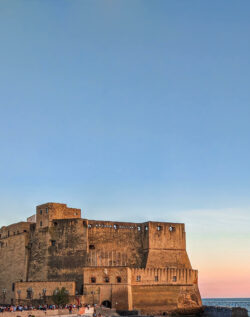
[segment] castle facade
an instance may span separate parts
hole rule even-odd
[[[157,222],[134,223],[91,220],[81,218],[81,209],[69,208],[65,204],[53,203],[47,203],[36,207],[36,214],[25,221],[0,228],[0,303],[9,303],[49,302],[56,288],[66,287],[71,299],[86,304],[100,304],[120,310],[140,310],[144,313],[160,313],[173,311],[186,312],[199,310],[202,304],[198,287],[198,271],[192,269],[186,250],[186,237],[184,224],[177,223]]]

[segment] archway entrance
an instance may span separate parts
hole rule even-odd
[[[107,308],[112,308],[112,305],[110,301],[106,300],[105,299],[102,303],[102,305],[106,307]]]

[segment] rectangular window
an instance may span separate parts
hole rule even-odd
[[[109,283],[109,277],[105,277],[104,279],[105,283]]]
[[[177,276],[173,276],[173,277],[172,281],[175,282],[177,281]]]
[[[42,221],[40,221],[40,227],[42,227]]]
[[[15,283],[12,283],[12,290],[14,293],[15,289]]]
[[[159,281],[158,276],[155,276],[155,282],[158,282]]]
[[[46,213],[48,213],[48,207],[46,207]]]
[[[91,283],[96,283],[96,278],[95,277],[91,277]]]
[[[141,281],[141,276],[138,275],[136,278],[136,281],[139,282]]]
[[[51,246],[56,246],[56,241],[55,240],[51,240]]]
[[[42,215],[42,210],[40,210],[40,215]]]

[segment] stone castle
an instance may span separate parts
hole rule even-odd
[[[81,209],[68,208],[66,204],[54,203],[47,203],[36,207],[36,214],[22,222],[0,228],[0,303],[17,304],[49,302],[56,288],[66,287],[72,301],[84,304],[100,304],[120,310],[140,310],[145,313],[161,313],[173,311],[186,312],[199,310],[202,304],[198,287],[198,271],[192,269],[186,250],[185,225],[178,223],[154,222],[136,223],[90,220],[81,218]]]

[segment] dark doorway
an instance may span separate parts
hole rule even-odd
[[[107,300],[106,300],[102,302],[102,305],[106,307],[107,308],[111,308],[112,306],[111,302]]]

